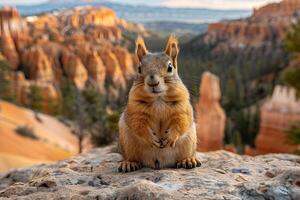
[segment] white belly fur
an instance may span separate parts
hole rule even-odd
[[[193,150],[193,146],[196,146],[196,132],[195,125],[193,122],[193,124],[187,133],[186,133],[181,137],[178,140],[175,147],[173,148],[167,148],[159,149],[157,148],[145,149],[143,153],[142,152],[142,157],[141,159],[142,163],[145,167],[158,168],[173,167],[176,165],[178,154],[182,154],[181,149],[182,145],[191,145],[191,151],[187,153],[186,158],[193,156],[195,150]],[[158,166],[154,163],[159,163]]]

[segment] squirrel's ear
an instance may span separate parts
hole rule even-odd
[[[136,40],[136,54],[140,62],[142,59],[148,52],[143,39],[142,37],[138,36]]]
[[[176,36],[172,34],[169,38],[166,46],[165,53],[169,56],[170,56],[173,62],[174,67],[178,68],[177,67],[177,58],[179,53],[178,40]]]

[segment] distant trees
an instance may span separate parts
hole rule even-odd
[[[290,68],[285,71],[284,75],[284,79],[285,83],[286,83],[291,86],[295,88],[297,91],[298,96],[300,97],[300,66],[295,68]]]
[[[97,146],[100,146],[108,144],[112,142],[116,139],[118,131],[118,127],[117,126],[119,118],[119,112],[112,110],[110,105],[106,105],[106,102],[104,98],[99,92],[92,84],[88,84],[86,88],[82,92],[85,101],[88,106],[86,108],[86,112],[89,116],[88,125],[88,129],[91,135],[93,143]]]
[[[292,66],[285,70],[283,77],[284,82],[289,85],[295,88],[299,98],[300,96],[300,65],[299,61],[300,55],[300,20],[297,21],[297,22],[292,25],[292,29],[290,31],[286,36],[285,41],[285,47],[286,49],[290,54],[292,58]],[[287,131],[289,140],[293,143],[296,144],[300,144],[300,120],[298,123],[292,124],[292,125]],[[293,61],[297,58],[296,62]]]
[[[43,98],[41,90],[38,86],[34,85],[31,85],[30,87],[30,91],[27,96],[28,100],[28,105],[33,111],[38,112],[42,111],[43,107]]]
[[[60,114],[64,117],[68,119],[73,121],[75,135],[77,136],[79,143],[79,153],[81,153],[83,148],[83,142],[85,137],[90,137],[95,145],[98,146],[109,144],[115,140],[117,136],[117,125],[119,117],[119,111],[111,111],[110,106],[106,102],[103,95],[101,95],[97,88],[91,83],[87,84],[84,90],[80,91],[76,87],[71,81],[65,80],[62,85],[61,90],[62,94],[60,110]]]
[[[297,22],[292,25],[292,29],[288,33],[286,36],[284,44],[286,49],[290,54],[292,59],[290,60],[294,61],[294,59],[299,59],[300,57],[300,20],[297,21]],[[293,87],[297,90],[298,94],[300,94],[300,65],[299,61],[296,61],[295,64],[291,67],[286,70],[285,69],[284,78],[284,82]]]
[[[287,34],[285,38],[284,45],[287,51],[291,53],[299,53],[300,51],[300,21],[298,20],[297,22],[292,24],[292,28],[291,29]]]
[[[11,73],[11,69],[8,63],[4,59],[0,59],[0,98],[10,102],[16,102],[15,92],[12,89],[12,84],[10,78]]]

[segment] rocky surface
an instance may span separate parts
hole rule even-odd
[[[241,156],[224,151],[220,151],[208,153],[198,153],[197,157],[202,160],[202,167],[188,170],[184,169],[172,169],[154,170],[145,168],[135,172],[124,174],[116,172],[118,163],[122,159],[120,154],[116,153],[111,153],[111,147],[100,149],[96,149],[89,153],[77,156],[69,160],[61,161],[55,164],[41,165],[25,169],[19,169],[0,175],[0,199],[37,199],[263,199],[274,199],[287,200],[300,198],[300,156],[278,154],[261,156],[255,157]]]
[[[220,85],[218,77],[213,74],[209,72],[204,72],[202,76],[200,88],[200,99],[196,106],[196,121],[197,125],[198,147],[198,151],[211,151],[216,150],[223,149],[223,142],[225,126],[226,117],[224,111],[220,105],[221,94]]]

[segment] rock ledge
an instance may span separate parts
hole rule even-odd
[[[300,199],[300,156],[284,154],[273,154],[255,157],[241,156],[224,151],[219,151],[208,153],[198,153],[197,156],[202,162],[202,167],[190,170],[180,169],[174,169],[154,170],[145,168],[135,172],[124,174],[117,172],[117,164],[122,158],[120,154],[116,153],[112,153],[112,146],[100,149],[96,149],[88,153],[80,155],[71,159],[48,165],[41,165],[30,168],[16,170],[0,175],[0,199],[116,199],[234,199]]]

